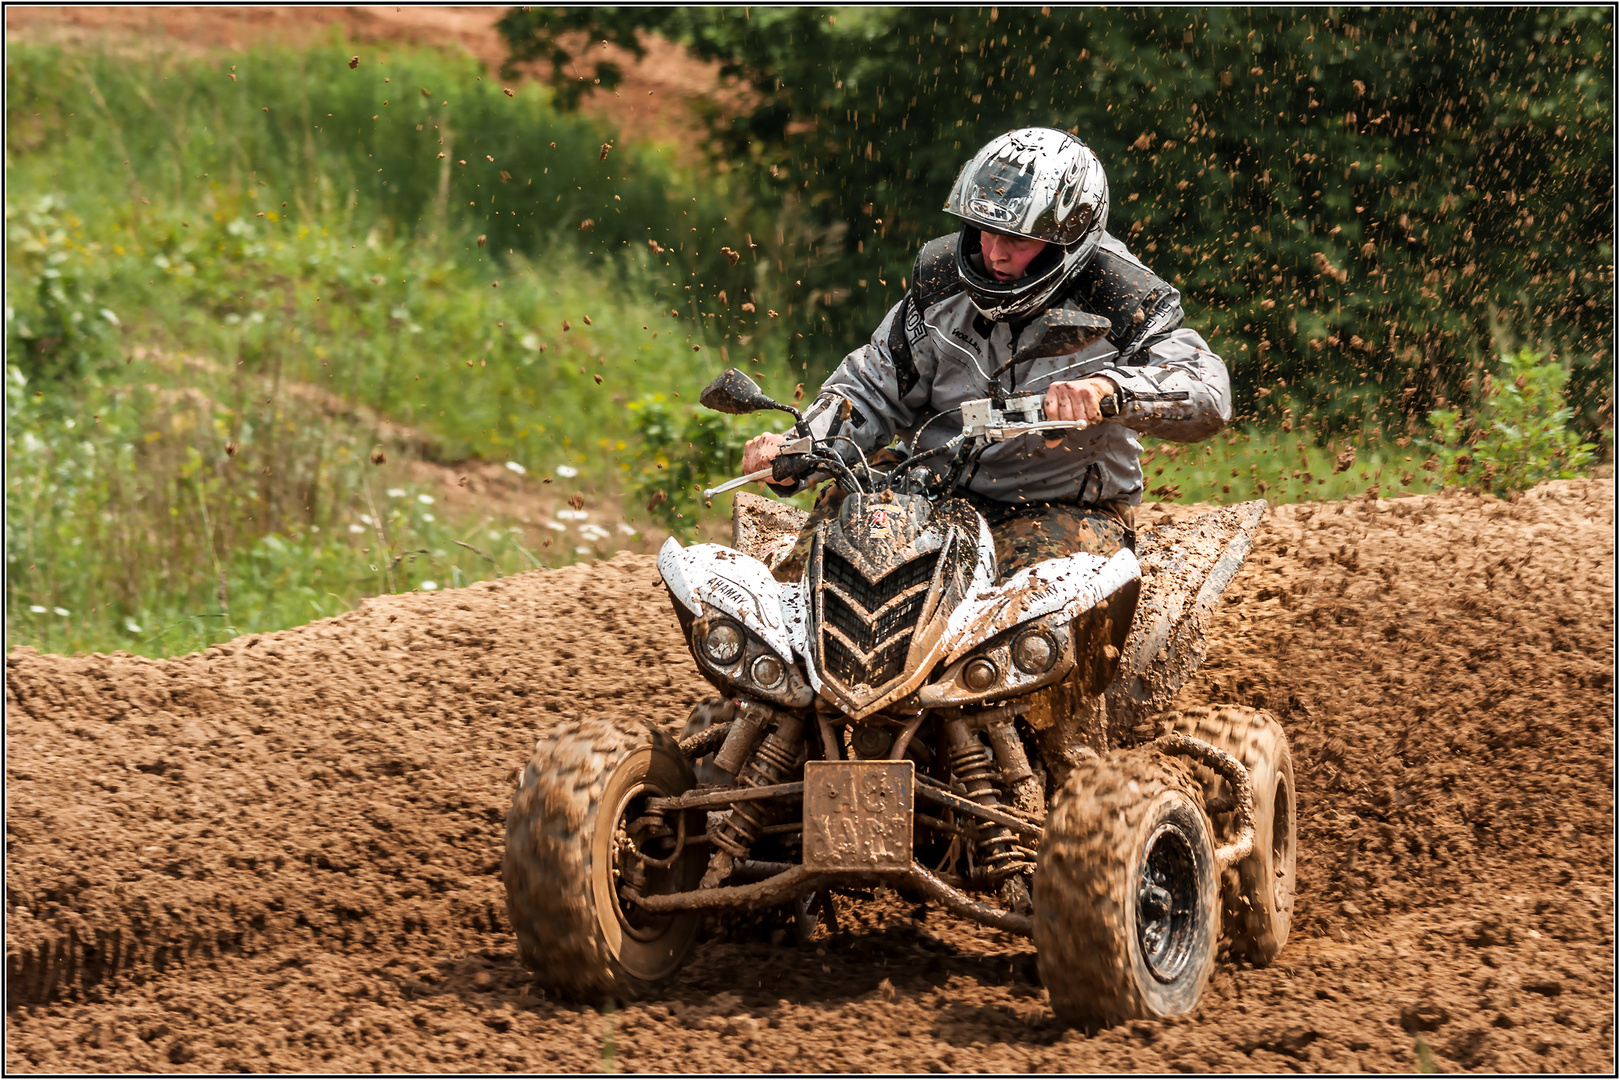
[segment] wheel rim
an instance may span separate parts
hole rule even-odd
[[[1273,911],[1286,912],[1291,908],[1294,856],[1294,835],[1290,794],[1285,778],[1279,776],[1273,799],[1273,813],[1271,839],[1271,887]]]
[[[1168,822],[1157,827],[1147,843],[1137,887],[1137,936],[1143,958],[1152,975],[1162,983],[1173,982],[1188,971],[1198,937],[1198,889],[1197,870],[1192,844],[1180,827]]]
[[[652,815],[645,812],[648,799],[665,797],[666,793],[644,782],[631,788],[621,800],[615,818],[611,858],[612,892],[615,914],[626,936],[641,942],[654,942],[667,928],[674,916],[653,914],[626,899],[623,891],[640,880],[639,892],[645,896],[679,890],[679,859],[670,867],[648,866],[642,857],[660,860],[666,859],[675,852],[676,832],[668,828],[662,815]]]

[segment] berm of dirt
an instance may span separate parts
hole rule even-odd
[[[1239,703],[1272,711],[1292,739],[1300,802],[1298,894],[1292,938],[1269,968],[1222,962],[1193,1014],[1086,1033],[1057,1023],[1036,974],[1031,943],[884,894],[839,898],[839,930],[800,946],[784,920],[711,921],[687,969],[652,1000],[582,1005],[546,997],[517,960],[499,872],[514,778],[542,732],[592,715],[647,720],[674,731],[708,688],[696,674],[650,556],[633,555],[436,593],[382,597],[340,617],[170,660],[12,652],[6,660],[6,1071],[162,1071],[1378,1071],[1610,1071],[1614,1069],[1614,480],[1550,482],[1511,502],[1458,493],[1273,508],[1214,621],[1207,659],[1177,704]],[[1183,520],[1198,508],[1150,505],[1141,523]]]

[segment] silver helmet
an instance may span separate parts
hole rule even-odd
[[[944,209],[965,222],[957,254],[957,270],[977,310],[993,321],[1021,318],[1043,309],[1092,258],[1106,229],[1109,200],[1107,180],[1099,159],[1081,140],[1065,132],[1049,128],[1024,128],[999,136],[983,148],[961,169]],[[1048,244],[1018,281],[999,282],[973,261],[980,252],[980,229],[1041,240]]]

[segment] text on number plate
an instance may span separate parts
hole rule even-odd
[[[911,761],[812,761],[805,764],[804,825],[804,864],[808,869],[828,871],[879,871],[911,869],[912,861],[912,839],[914,804],[914,767]]]

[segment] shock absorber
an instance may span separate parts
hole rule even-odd
[[[951,771],[973,801],[988,807],[1000,805],[1000,796],[996,782],[1000,771],[995,764],[987,747],[979,740],[966,719],[959,716],[944,723],[944,730]],[[982,821],[978,824],[981,839],[975,843],[975,852],[983,874],[993,885],[1012,875],[1029,869],[1026,863],[1013,849],[1014,839],[1010,829],[1002,825]]]
[[[705,888],[716,886],[731,873],[734,861],[748,856],[751,846],[770,822],[770,812],[766,803],[758,801],[740,801],[733,804],[710,834],[715,849],[701,884]],[[777,713],[777,728],[766,736],[737,773],[738,786],[742,788],[761,787],[784,783],[797,763],[802,744],[804,720],[801,716]],[[762,706],[748,703],[746,707],[763,710]]]

